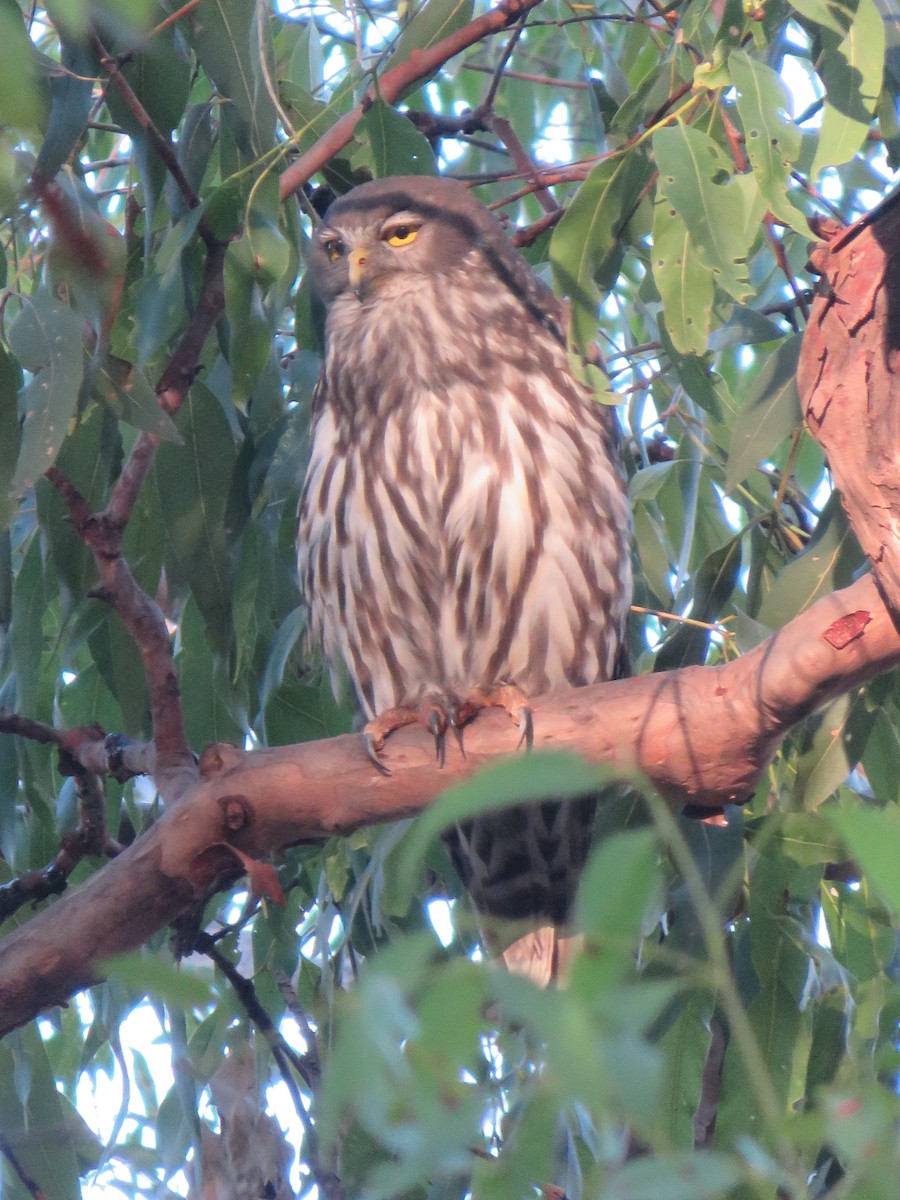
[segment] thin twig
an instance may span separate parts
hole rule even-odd
[[[208,934],[201,932],[196,937],[195,948],[209,957],[228,980],[245,1011],[267,1043],[279,1072],[290,1094],[298,1116],[304,1128],[304,1154],[313,1177],[322,1194],[332,1200],[343,1200],[345,1194],[339,1179],[334,1171],[323,1167],[319,1159],[318,1135],[290,1067],[298,1073],[311,1093],[319,1082],[318,1063],[316,1072],[310,1071],[304,1057],[295,1053],[276,1028],[269,1014],[260,1001],[252,981],[241,974]]]
[[[506,79],[514,79],[540,85],[550,86],[554,88],[578,90],[588,90],[591,86],[585,81],[570,81],[556,78],[548,75],[534,74],[507,70],[504,74]],[[465,63],[463,69],[482,73],[493,74],[495,69],[486,65]]]
[[[496,66],[489,87],[479,108],[486,113],[491,113],[505,69],[522,34],[526,14],[523,14],[506,45]]]
[[[0,1132],[0,1152],[5,1158],[23,1186],[34,1200],[47,1200],[47,1196],[37,1182],[29,1176],[22,1166],[12,1148],[8,1139]]]
[[[516,166],[526,177],[530,177],[532,184],[532,193],[547,214],[556,212],[560,206],[539,177],[539,170],[515,132],[510,122],[505,118],[500,117],[492,111],[486,111],[485,116],[486,123],[493,133],[503,142]]]
[[[188,2],[171,14],[149,31],[146,35],[147,42],[157,36],[169,26],[176,22],[200,4],[203,0],[188,0]]]
[[[187,206],[192,209],[199,207],[200,200],[184,173],[173,145],[159,130],[123,74],[114,56],[110,55],[96,34],[92,34],[90,40],[91,46],[103,69],[117,89],[125,103],[148,137],[155,151],[176,184]],[[196,228],[208,246],[212,247],[216,242],[215,236],[205,217],[201,216]]]

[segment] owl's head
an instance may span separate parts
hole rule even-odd
[[[458,270],[472,249],[506,239],[499,222],[462,184],[454,180],[417,176],[397,176],[367,183],[355,188],[332,203],[313,235],[310,265],[315,293],[327,308],[344,293],[365,304],[392,280],[411,284],[416,276],[432,277]]]

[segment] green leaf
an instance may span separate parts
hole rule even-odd
[[[664,1080],[660,1108],[663,1142],[677,1148],[688,1149],[693,1147],[695,1134],[694,1122],[701,1096],[701,1085],[704,1067],[710,1052],[709,998],[696,991],[691,991],[678,997],[676,1015],[659,1042],[664,1064]]]
[[[309,93],[320,89],[323,81],[323,61],[322,41],[314,22],[308,21],[299,26],[292,22],[288,27],[292,33],[297,33],[286,72],[286,79]]]
[[[625,959],[630,960],[650,902],[656,897],[660,884],[658,848],[654,832],[648,828],[623,833],[606,840],[594,851],[581,879],[576,905],[578,927],[602,950],[608,943],[624,952]]]
[[[279,224],[281,209],[277,176],[269,174],[254,187],[247,214],[246,226],[256,278],[263,287],[279,281],[292,264],[293,258],[291,248]]]
[[[554,232],[551,242],[550,256],[554,277],[559,289],[572,300],[572,336],[577,346],[583,350],[595,339],[601,289],[610,289],[615,283],[622,257],[621,233],[634,212],[635,199],[650,178],[651,166],[645,154],[635,150],[597,164],[582,184]]]
[[[846,32],[847,24],[847,7],[843,0],[792,0],[791,7],[809,20],[831,30],[841,36]]]
[[[232,433],[221,406],[204,386],[195,382],[175,421],[184,442],[181,447],[166,443],[159,448],[154,469],[160,505],[171,548],[201,610],[212,647],[225,653],[231,639],[229,568],[224,520],[225,509],[235,456]]]
[[[67,433],[70,419],[74,413],[83,372],[81,322],[73,311],[49,293],[40,291],[27,300],[9,331],[9,344],[19,361],[33,376],[20,395],[20,406],[24,419],[20,454],[12,485],[12,491],[19,491],[30,486],[53,463]]]
[[[76,1150],[86,1131],[81,1120],[70,1104],[57,1091],[46,1049],[38,1033],[35,1023],[7,1037],[0,1047],[0,1073],[5,1082],[0,1091],[0,1124],[7,1144],[15,1147],[15,1156],[22,1169],[47,1196],[74,1197],[80,1193],[78,1160]],[[13,1079],[18,1079],[19,1087],[13,1087]]]
[[[285,617],[281,625],[269,642],[268,653],[259,687],[259,700],[261,709],[264,709],[270,698],[281,683],[289,656],[306,627],[306,613],[305,606],[298,606]]]
[[[737,106],[744,129],[747,153],[760,190],[772,214],[802,236],[807,237],[808,226],[805,219],[792,202],[788,193],[790,172],[800,154],[801,136],[789,117],[790,99],[786,86],[776,71],[740,50],[733,49],[728,57],[728,69],[738,92]]]
[[[272,353],[273,331],[263,304],[262,293],[256,277],[256,265],[252,243],[247,234],[228,245],[225,262],[225,305],[230,327],[229,350],[229,363],[232,375],[232,399],[236,406],[245,407]]]
[[[138,367],[143,369],[176,333],[185,314],[185,302],[183,269],[189,257],[188,248],[202,214],[200,207],[189,211],[167,234],[159,251],[147,266],[145,275],[134,292],[134,327],[132,337]]]
[[[757,231],[747,230],[747,203],[744,192],[732,177],[732,165],[718,145],[699,129],[679,123],[658,130],[653,136],[653,146],[659,171],[659,188],[665,198],[681,217],[703,263],[713,274],[714,281],[737,300],[742,301],[752,294],[747,267],[747,256],[751,242]]]
[[[114,46],[122,55],[121,68],[122,74],[148,116],[155,130],[167,140],[182,118],[189,95],[192,71],[192,61],[178,32],[171,26],[162,30],[148,43],[138,49],[131,45]],[[114,84],[106,90],[106,100],[112,117],[132,139],[135,162],[139,170],[146,209],[147,248],[155,211],[167,177],[166,168],[144,123],[135,116],[130,105]]]
[[[900,859],[900,808],[892,804],[880,809],[861,805],[856,807],[826,808],[822,815],[844,840],[853,856],[876,889],[890,906],[895,916],[900,914],[900,875],[897,871],[897,863]]]
[[[421,4],[410,6],[411,13],[391,55],[383,67],[384,72],[409,59],[414,52],[425,50],[460,29],[472,19],[474,8],[473,0],[425,0]]]
[[[838,493],[834,491],[821,512],[815,532],[804,550],[785,566],[775,579],[765,596],[757,617],[759,622],[771,629],[778,629],[821,596],[849,584],[865,560],[850,527]]]
[[[265,56],[267,70],[272,78],[272,66],[269,46],[260,46],[257,39],[256,0],[203,0],[190,14],[191,43],[199,61],[221,95],[230,102],[222,107],[222,114],[243,154],[252,159],[258,159],[271,149],[274,140],[275,108],[266,86],[260,56]],[[268,30],[268,20],[262,26]]]
[[[11,657],[16,679],[16,697],[20,711],[31,716],[41,716],[41,710],[38,700],[41,678],[40,670],[43,646],[43,626],[46,604],[46,597],[39,539],[34,539],[29,546],[17,574],[12,601],[12,617],[8,634]]]
[[[847,1010],[850,1002],[850,996],[838,989],[834,989],[820,999],[812,1014],[813,1024],[812,1042],[809,1057],[805,1089],[806,1103],[811,1104],[817,1100],[819,1088],[833,1081],[846,1050],[849,1027]]]
[[[773,843],[779,846],[781,853],[803,867],[840,861],[843,850],[840,840],[822,814],[810,812],[786,812],[780,819],[777,831],[772,835]]]
[[[862,757],[863,767],[875,795],[882,801],[900,802],[900,729],[898,725],[896,704],[888,702],[871,714],[871,729]]]
[[[93,80],[96,70],[96,64],[87,44],[64,34],[60,38],[60,71],[55,64],[45,60],[50,76],[50,110],[44,139],[35,164],[35,174],[50,182],[69,157],[83,133],[92,107]]]
[[[603,1192],[604,1200],[718,1200],[745,1178],[745,1169],[736,1157],[710,1151],[702,1151],[691,1154],[659,1155],[630,1162],[606,1179]]]
[[[7,529],[16,506],[12,491],[12,485],[19,453],[21,430],[18,415],[18,403],[17,392],[21,376],[16,363],[0,343],[0,532]]]
[[[34,45],[28,37],[20,8],[13,0],[4,0],[0,7],[0,125],[32,130],[40,127],[46,111],[46,99],[38,71]]]
[[[821,72],[826,91],[824,110],[818,145],[811,172],[814,179],[824,167],[844,164],[852,159],[864,142],[873,119],[882,83],[885,41],[884,22],[873,0],[860,0],[851,24],[839,46],[831,38],[823,53]]]
[[[137,428],[154,434],[165,440],[180,444],[182,439],[172,419],[161,406],[144,372],[123,360],[110,358],[106,366],[99,367],[95,376],[94,394],[107,405],[118,418]]]
[[[719,619],[738,582],[741,569],[741,538],[735,538],[710,553],[694,571],[686,595],[678,594],[679,611],[685,611],[687,599],[691,597],[690,616],[693,620],[711,623]],[[711,630],[682,622],[666,640],[657,657],[654,667],[655,671],[671,670],[692,664],[703,664],[709,649]]]
[[[803,423],[796,377],[802,338],[799,334],[782,341],[766,360],[749,391],[733,425],[725,485],[726,491],[731,492],[746,479],[753,469],[765,462],[774,452]]]
[[[705,354],[710,326],[714,291],[712,276],[695,252],[685,225],[673,207],[661,199],[654,206],[653,248],[652,257],[653,275],[663,303],[667,328],[673,343],[682,354]]]
[[[120,450],[114,423],[101,405],[91,405],[63,442],[57,458],[57,465],[62,475],[74,485],[93,511],[101,510],[106,500],[111,475],[116,466]],[[52,549],[52,568],[73,597],[80,599],[97,583],[97,570],[92,555],[72,526],[66,501],[58,489],[45,479],[38,479],[35,489],[37,512],[47,541]]]
[[[104,978],[121,982],[136,996],[149,996],[186,1010],[205,1008],[215,997],[209,978],[204,978],[186,968],[183,964],[177,965],[141,952],[135,952],[104,959],[100,968]]]
[[[433,175],[438,172],[434,152],[425,137],[414,127],[409,119],[377,98],[369,108],[364,118],[364,123],[369,139],[376,179],[394,175]]]
[[[848,973],[855,986],[856,999],[861,999],[859,984],[872,981],[876,993],[895,952],[896,943],[895,922],[879,897],[878,889],[864,873],[857,887],[831,886],[822,889],[822,909],[835,958]],[[863,1027],[867,1017],[851,1007],[849,1013],[858,1029]]]
[[[871,729],[871,717],[860,690],[856,689],[834,701],[808,721],[799,739],[800,753],[796,768],[796,777],[791,792],[792,804],[809,811],[814,810],[840,786],[858,763]]]
[[[244,737],[244,725],[235,718],[234,710],[237,706],[234,699],[225,661],[213,651],[197,605],[189,601],[185,606],[180,623],[180,651],[177,659],[185,722],[189,744],[198,752],[210,743],[223,742],[242,744]]]

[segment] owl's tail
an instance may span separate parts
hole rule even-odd
[[[547,925],[530,931],[510,944],[500,955],[507,968],[512,972],[530,979],[535,985],[542,988],[565,982],[572,961],[583,945],[583,934],[563,934],[557,926]]]
[[[565,980],[570,962],[582,943],[571,927],[572,907],[581,874],[589,852],[597,798],[596,792],[563,800],[554,798],[526,806],[520,805],[480,816],[459,824],[444,834],[444,842],[455,868],[472,899],[485,944],[493,957],[501,958],[509,969],[543,987]]]

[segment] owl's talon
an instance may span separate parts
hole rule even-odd
[[[363,734],[364,747],[367,756],[372,765],[384,776],[390,776],[391,772],[383,762],[378,758],[378,752],[383,744],[383,739],[379,745],[379,740],[371,730],[366,729]]]
[[[453,701],[448,711],[448,721],[461,755],[465,760],[466,754],[464,743],[463,730],[465,725],[473,717],[472,706],[464,702]]]
[[[446,720],[442,712],[435,708],[430,708],[427,717],[427,723],[435,742],[436,760],[439,766],[443,768],[445,764],[446,748],[445,744]]]
[[[526,751],[532,750],[534,739],[534,728],[533,713],[529,705],[523,705],[519,710],[518,719],[517,723],[520,735],[517,749],[521,749],[524,743]]]

